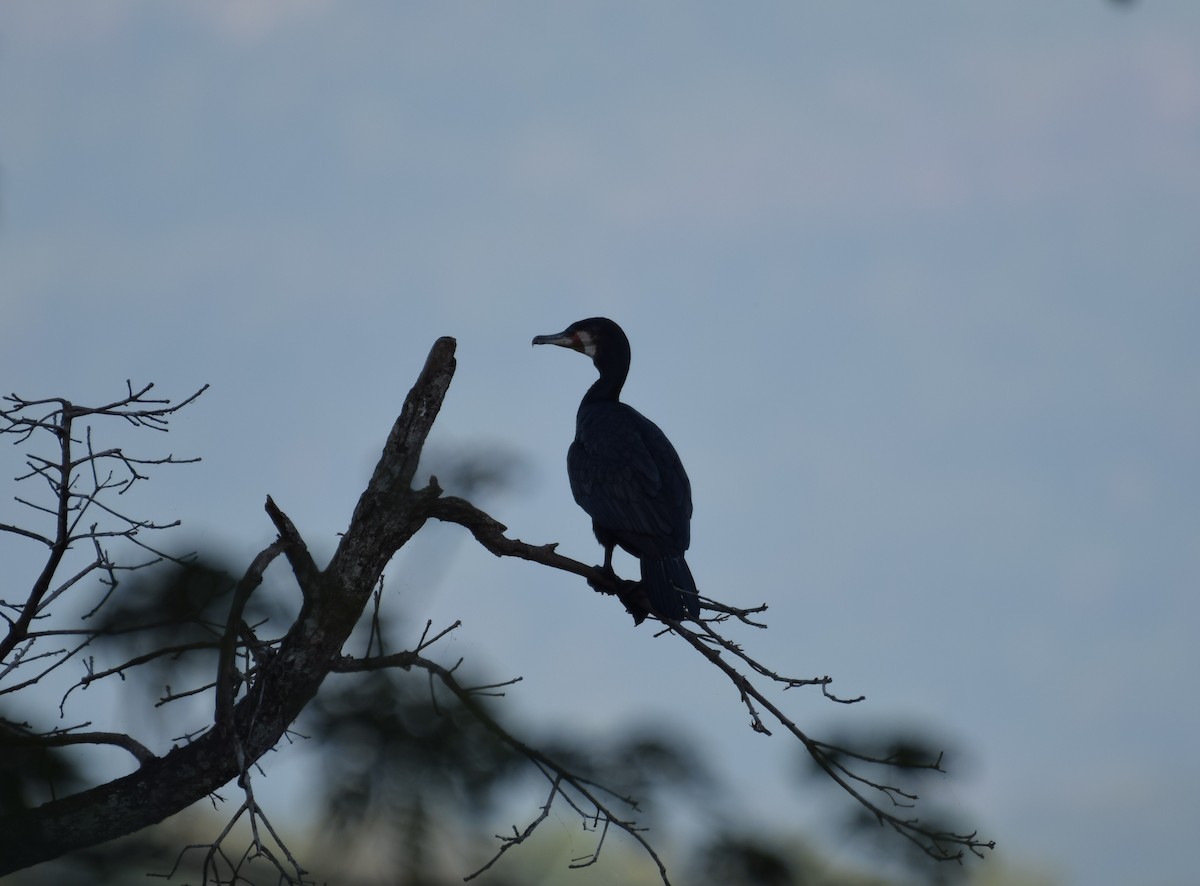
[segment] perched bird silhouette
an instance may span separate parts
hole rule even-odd
[[[592,519],[595,536],[604,549],[604,570],[615,575],[611,562],[616,545],[640,560],[642,587],[655,613],[676,620],[700,615],[697,589],[684,555],[689,546],[692,505],[690,482],[674,447],[656,424],[618,399],[629,371],[631,352],[626,334],[614,321],[598,317],[578,321],[559,334],[535,336],[532,344],[550,344],[576,350],[592,358],[600,376],[582,398],[577,414],[575,439],[568,450],[568,474],[574,499]]]

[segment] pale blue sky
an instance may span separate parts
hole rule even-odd
[[[530,338],[598,313],[625,326],[635,353],[627,397],[672,436],[692,476],[696,505],[691,561],[702,591],[733,602],[771,602],[771,632],[747,638],[768,662],[870,698],[861,712],[789,697],[799,720],[817,731],[883,714],[927,717],[973,752],[962,803],[1001,844],[1000,859],[1049,867],[1069,886],[1180,886],[1194,881],[1198,647],[1200,376],[1200,4],[1147,0],[1127,9],[1095,0],[971,3],[559,4],[8,2],[0,7],[0,387],[27,395],[106,399],[130,377],[178,397],[206,381],[213,389],[177,421],[168,446],[205,462],[158,478],[143,501],[185,521],[180,543],[224,545],[247,557],[272,537],[260,504],[270,492],[317,548],[343,526],[407,389],[435,336],[459,338],[459,371],[436,435],[441,442],[497,444],[525,459],[522,487],[485,503],[518,536],[593,561],[600,553],[567,489],[564,462],[576,404],[594,371],[574,354],[529,348]],[[451,651],[525,680],[510,702],[535,722],[604,729],[655,716],[683,725],[773,817],[820,818],[777,783],[792,747],[751,734],[733,693],[678,644],[656,639],[569,577],[491,558],[463,542],[435,587],[392,569],[416,619],[465,620]]]

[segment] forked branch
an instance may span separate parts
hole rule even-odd
[[[75,425],[81,420],[96,418],[121,418],[135,426],[165,431],[171,416],[205,392],[207,384],[178,403],[148,397],[153,385],[146,385],[136,391],[128,381],[126,395],[100,407],[82,406],[62,398],[30,399],[11,393],[2,399],[7,405],[0,409],[0,435],[9,435],[17,445],[30,440],[36,433],[50,439],[49,454],[26,454],[27,472],[16,478],[18,482],[29,480],[44,482],[50,493],[50,503],[41,504],[19,497],[15,500],[52,519],[49,530],[39,531],[4,523],[0,525],[0,531],[37,541],[48,548],[47,559],[23,602],[0,601],[17,615],[8,619],[8,630],[0,639],[0,661],[7,660],[17,647],[28,640],[33,619],[45,616],[47,607],[85,575],[100,569],[114,587],[117,569],[122,568],[110,558],[104,544],[119,539],[134,541],[139,532],[177,525],[136,519],[107,503],[107,496],[127,492],[135,482],[146,479],[145,467],[199,461],[169,455],[157,458],[132,457],[119,448],[98,449],[93,445],[91,424],[86,426],[81,441]],[[55,587],[55,581],[72,546],[89,540],[96,556]],[[90,525],[83,522],[88,514],[96,515]]]
[[[303,592],[304,604],[284,638],[262,645],[234,611],[214,642],[220,647],[218,701],[211,728],[192,731],[168,753],[143,759],[136,772],[90,789],[0,818],[0,876],[77,849],[101,843],[157,823],[240,777],[245,788],[250,767],[279,741],[317,691],[359,619],[388,561],[428,519],[423,506],[435,493],[410,487],[426,438],[438,414],[455,368],[453,338],[437,340],[391,431],[380,460],[330,563],[321,571],[312,563],[289,520],[273,503],[267,508],[280,537],[259,556],[243,578],[241,598],[250,595],[268,562],[280,552],[287,556]],[[19,443],[42,431],[54,435],[58,444],[57,456],[36,463],[33,475],[48,480],[55,495],[54,507],[42,510],[55,521],[52,532],[34,533],[52,541],[47,564],[25,601],[0,605],[8,617],[8,629],[0,644],[0,667],[11,669],[37,657],[28,647],[35,637],[30,628],[67,551],[78,510],[95,506],[95,496],[119,491],[116,481],[98,469],[84,488],[72,486],[71,473],[91,464],[90,456],[113,457],[111,450],[88,450],[92,455],[77,459],[73,423],[85,416],[121,417],[136,426],[164,430],[168,417],[200,393],[176,405],[149,398],[150,386],[135,390],[130,385],[127,396],[98,408],[78,407],[64,399],[30,400],[11,395],[0,414]],[[245,651],[249,666],[232,675],[229,645]],[[131,473],[126,482],[136,480],[141,462],[118,460]],[[264,821],[248,791],[246,810],[253,820]],[[125,527],[130,538],[149,524],[132,520]],[[180,461],[171,456],[154,463]]]

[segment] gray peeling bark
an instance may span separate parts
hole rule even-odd
[[[425,440],[436,418],[455,369],[455,341],[448,337],[437,340],[393,427],[372,478],[357,505],[350,524],[326,570],[317,570],[289,519],[268,500],[268,511],[281,534],[274,547],[288,558],[305,599],[295,623],[242,699],[233,706],[218,700],[215,727],[191,743],[150,759],[127,776],[36,808],[0,818],[0,876],[81,849],[133,833],[173,815],[225,785],[276,744],[316,692],[333,665],[389,560],[427,520],[430,501],[438,495],[436,486],[414,491],[411,486]],[[259,556],[242,584],[250,594],[271,556]]]

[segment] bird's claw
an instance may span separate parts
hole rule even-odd
[[[588,577],[587,583],[596,592],[617,596],[637,624],[642,623],[652,612],[648,599],[639,581],[623,579],[609,566],[598,565],[593,568],[605,577],[603,582]]]

